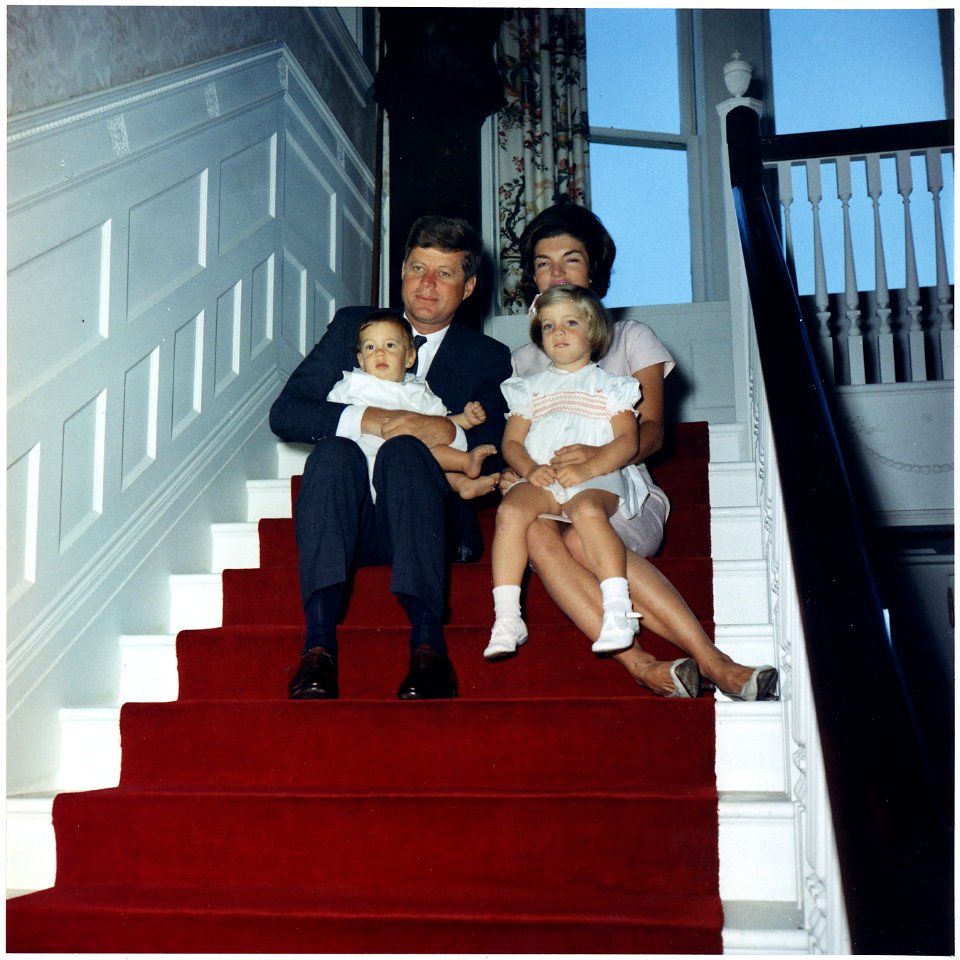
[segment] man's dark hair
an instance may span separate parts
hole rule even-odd
[[[406,242],[404,253],[405,262],[414,248],[437,248],[447,252],[459,251],[463,253],[462,264],[466,281],[476,275],[480,266],[482,251],[482,241],[472,226],[464,219],[441,216],[429,215],[418,218],[411,227]]]
[[[600,220],[592,211],[569,202],[564,202],[545,209],[526,226],[520,238],[521,279],[520,287],[525,303],[530,304],[538,292],[534,279],[534,262],[536,246],[540,241],[563,235],[569,235],[582,242],[587,251],[590,287],[601,299],[605,296],[609,287],[612,268],[616,253],[615,243]]]

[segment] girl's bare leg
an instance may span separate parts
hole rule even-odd
[[[534,524],[539,513],[558,509],[555,499],[545,490],[528,483],[521,483],[511,488],[500,503],[496,514],[495,533],[491,550],[491,566],[494,586],[511,584],[520,585],[527,563],[527,529]]]

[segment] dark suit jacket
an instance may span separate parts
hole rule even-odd
[[[335,435],[344,404],[326,401],[326,396],[346,371],[356,367],[355,335],[360,323],[374,308],[348,307],[338,311],[319,342],[295,370],[270,410],[271,429],[283,440],[310,443]],[[480,401],[488,415],[485,423],[466,432],[469,448],[488,442],[500,447],[507,408],[499,385],[512,375],[509,350],[504,344],[460,324],[454,320],[433,360],[426,378],[432,390],[444,403],[450,413],[460,413],[468,401]]]

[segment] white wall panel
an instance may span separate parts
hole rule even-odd
[[[277,136],[273,135],[224,160],[220,165],[219,230],[219,251],[221,255],[237,243],[276,216],[277,174]]]
[[[302,145],[288,133],[287,138],[285,185],[286,216],[291,226],[305,236],[314,236],[322,251],[326,252],[326,262],[329,269],[334,272],[337,264],[336,219],[337,196],[335,190],[324,176],[319,167],[311,161]]]
[[[267,259],[254,267],[251,289],[251,330],[250,359],[254,358],[272,342],[274,334],[275,264],[275,255],[271,254]]]
[[[131,208],[129,218],[128,319],[133,319],[199,272],[206,264],[207,208],[207,171],[203,170]]]
[[[315,281],[314,288],[314,340],[319,340],[330,321],[332,320],[337,308],[336,297],[321,284]],[[363,302],[358,299],[358,303]]]
[[[283,250],[281,334],[284,340],[296,349],[302,357],[307,351],[307,296],[308,292],[306,268],[289,251]]]
[[[122,476],[121,485],[124,490],[157,458],[157,445],[160,350],[158,346],[127,371],[124,378],[122,439]]]
[[[368,231],[363,228],[348,208],[344,208],[342,222],[342,262],[340,266],[340,272],[352,295],[350,299],[357,303],[366,303],[369,299],[369,289],[361,289],[362,278],[370,277],[372,266],[372,242]]]
[[[202,411],[203,354],[204,312],[198,314],[176,331],[174,338],[174,354],[172,378],[172,417],[171,422],[172,438],[176,438]]]
[[[55,245],[8,273],[8,351],[15,361],[7,366],[8,401],[11,405],[61,371],[86,352],[96,347],[109,334],[110,225],[107,221]]]
[[[243,285],[239,282],[217,299],[215,349],[215,394],[219,395],[240,374],[241,305]]]
[[[8,603],[12,602],[35,582],[38,527],[40,446],[38,442],[29,452],[18,459],[7,470],[7,488],[8,506],[6,532],[7,550],[7,583]]]
[[[107,393],[104,389],[65,420],[63,427],[60,512],[60,548],[62,552],[69,548],[79,537],[103,513],[104,469]]]

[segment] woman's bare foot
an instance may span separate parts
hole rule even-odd
[[[671,661],[660,661],[634,643],[634,646],[614,656],[628,671],[638,684],[649,689],[657,695],[667,697],[675,693],[676,689],[670,671]]]
[[[739,664],[726,654],[714,648],[709,656],[709,660],[705,657],[702,662],[698,661],[698,667],[702,676],[714,684],[724,693],[739,693],[743,686],[751,677],[753,668]]]
[[[467,468],[463,471],[468,478],[475,479],[480,478],[483,461],[488,457],[497,452],[497,448],[489,444],[482,444],[467,452],[468,460]],[[490,492],[489,489],[484,492]]]
[[[455,488],[461,498],[467,500],[486,495],[496,489],[499,479],[499,474],[490,474],[474,478],[466,477],[461,477],[460,481]]]

